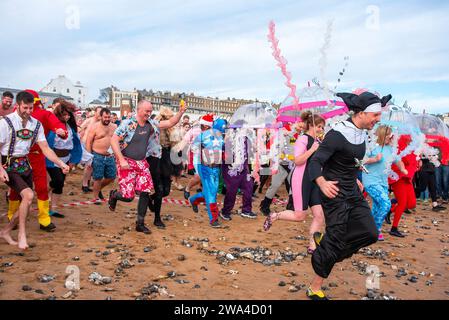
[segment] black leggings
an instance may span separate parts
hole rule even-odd
[[[47,172],[49,173],[51,179],[49,184],[52,189],[53,194],[61,195],[62,194],[66,176],[62,171],[61,169],[57,167],[52,167],[54,168],[47,168]]]
[[[423,171],[419,173],[419,177],[420,191],[423,192],[428,188],[430,196],[431,196],[432,202],[436,202],[437,200],[436,183],[436,179],[435,172],[425,171]]]
[[[138,204],[138,223],[143,223],[149,206],[155,214],[155,221],[160,220],[160,215],[162,203],[162,199],[170,194],[171,182],[171,173],[168,169],[169,165],[171,165],[171,162],[166,165],[166,161],[170,161],[171,160],[164,157],[161,159],[151,156],[146,159],[149,165],[152,178],[155,190],[154,194],[150,196],[145,192],[141,192]]]

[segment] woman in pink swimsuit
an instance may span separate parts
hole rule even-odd
[[[324,214],[321,205],[320,191],[316,184],[310,180],[307,168],[309,160],[318,148],[317,136],[319,136],[324,132],[325,120],[318,115],[314,115],[309,111],[302,114],[301,116],[306,132],[297,139],[295,146],[295,162],[296,166],[293,173],[291,185],[294,205],[294,211],[289,210],[278,213],[272,213],[266,220],[264,224],[264,230],[268,231],[272,225],[276,220],[294,221],[297,222],[305,220],[307,214],[307,210],[310,206],[313,216],[313,220],[310,229],[310,244],[307,252],[311,253],[317,248],[313,236],[314,233],[320,231],[324,224]]]

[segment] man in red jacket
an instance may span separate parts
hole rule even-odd
[[[47,174],[45,161],[45,157],[40,148],[36,143],[31,149],[28,157],[32,168],[33,168],[33,175],[32,175],[34,187],[37,194],[38,216],[38,220],[40,225],[40,229],[49,232],[53,231],[56,227],[51,221],[51,218],[49,214],[49,201],[47,181]],[[52,113],[44,109],[40,98],[37,92],[33,90],[24,90],[34,95],[34,108],[31,116],[39,121],[42,125],[46,136],[51,131],[55,132],[59,137],[66,138],[68,134],[63,123]],[[8,217],[10,221],[14,214],[18,209],[20,204],[20,196],[12,189],[9,198]]]

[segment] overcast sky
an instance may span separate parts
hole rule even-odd
[[[427,111],[436,113],[449,112],[449,46],[448,1],[364,1],[228,0],[99,1],[69,0],[0,0],[0,31],[1,51],[0,86],[41,89],[52,79],[63,73],[74,82],[79,81],[88,87],[90,100],[98,97],[98,90],[112,84],[124,90],[141,89],[169,90],[209,96],[245,98],[282,102],[289,92],[272,56],[267,37],[269,20],[275,20],[283,56],[289,61],[288,67],[298,87],[305,86],[309,80],[320,76],[320,49],[323,45],[327,21],[333,19],[332,36],[325,73],[332,86],[344,64],[344,56],[350,56],[349,66],[338,90],[346,91],[361,87],[372,89],[384,94],[392,93],[397,104],[402,104],[406,99],[415,112]]]

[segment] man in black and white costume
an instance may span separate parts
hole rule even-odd
[[[367,130],[371,130],[380,120],[382,109],[392,97],[391,95],[381,98],[366,91],[359,96],[354,94],[346,93],[336,94],[343,99],[350,111],[354,113],[347,121],[340,122],[331,130],[327,134],[323,142],[312,158],[309,165],[309,174],[312,181],[318,185],[321,191],[322,204],[325,216],[326,228],[325,235],[317,233],[313,236],[318,246],[312,256],[312,265],[316,275],[307,292],[308,297],[315,300],[327,299],[321,289],[324,279],[328,278],[335,264],[349,258],[360,249],[376,242],[378,238],[378,232],[369,206],[361,192],[362,186],[357,177],[359,170],[364,169],[363,160],[365,155]]]

